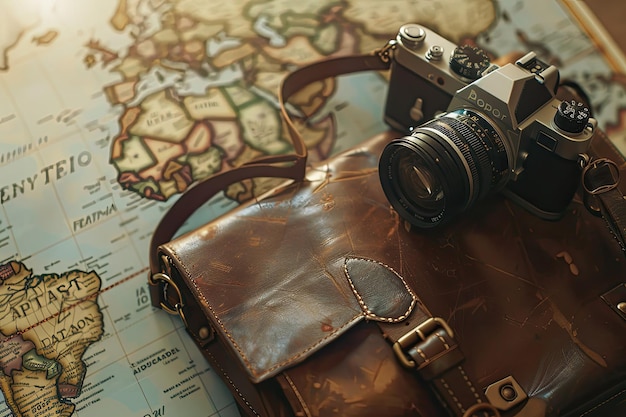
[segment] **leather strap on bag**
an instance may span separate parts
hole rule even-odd
[[[474,416],[492,416],[497,417],[501,414],[494,406],[489,403],[480,387],[474,383],[465,371],[462,364],[465,358],[456,339],[453,331],[445,320],[431,315],[421,303],[411,317],[412,322],[418,322],[417,326],[407,332],[405,326],[381,322],[377,322],[386,338],[392,343],[394,352],[398,360],[405,368],[413,370],[423,380],[429,383],[441,400],[455,416],[469,417]]]

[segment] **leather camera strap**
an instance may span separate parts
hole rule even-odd
[[[304,141],[287,110],[285,105],[291,96],[311,83],[344,74],[369,70],[388,70],[390,63],[389,52],[384,49],[372,55],[357,55],[330,59],[309,65],[292,72],[282,80],[278,95],[281,114],[286,125],[295,152],[288,154],[260,157],[234,168],[220,172],[197,183],[184,192],[180,197],[168,210],[160,220],[153,233],[149,248],[149,279],[152,304],[172,312],[176,310],[175,305],[181,300],[171,300],[171,295],[167,291],[167,283],[152,279],[169,265],[163,265],[159,255],[158,247],[170,241],[191,215],[214,196],[225,190],[231,185],[247,179],[258,178],[282,178],[300,181],[304,178],[307,162],[307,149]]]
[[[390,53],[394,46],[394,41],[368,55],[355,55],[324,60],[305,66],[290,73],[283,81],[279,91],[280,110],[294,145],[295,154],[254,160],[244,165],[208,178],[187,190],[162,218],[153,235],[150,250],[151,261],[150,274],[158,274],[161,270],[157,249],[159,245],[168,242],[191,214],[212,197],[232,184],[245,179],[257,177],[282,177],[299,181],[304,177],[306,154],[304,142],[285,106],[291,96],[313,82],[356,72],[389,70],[391,60]],[[457,416],[471,416],[486,409],[497,417],[498,413],[486,400],[481,391],[474,386],[460,364],[464,358],[448,324],[441,325],[419,302],[412,317],[412,323],[416,326],[412,333],[422,334],[425,338],[401,347],[402,353],[396,352],[399,357],[406,356],[414,371],[431,384],[444,404]],[[392,345],[398,345],[407,331],[405,327],[378,323],[382,332]],[[165,299],[167,295],[162,284],[151,286],[152,299],[171,306],[179,301]]]

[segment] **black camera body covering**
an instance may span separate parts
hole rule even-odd
[[[513,64],[497,67],[481,49],[470,46],[457,46],[436,33],[416,24],[408,24],[401,27],[395,40],[391,41],[393,48],[390,82],[385,108],[385,121],[396,130],[406,132],[407,136],[392,141],[384,149],[379,163],[381,183],[388,199],[401,216],[414,225],[423,228],[433,227],[469,208],[478,200],[493,191],[499,191],[534,214],[545,219],[559,219],[571,200],[580,182],[581,169],[588,159],[586,154],[597,126],[588,109],[582,103],[561,101],[555,97],[559,82],[558,68],[540,61],[532,51]]]

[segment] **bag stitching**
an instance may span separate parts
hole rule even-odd
[[[297,387],[288,374],[284,372],[283,374],[286,380],[292,389],[296,397],[300,403],[306,416],[311,417],[312,415],[307,405]]]
[[[596,405],[582,414],[581,415],[580,417],[585,417],[583,416],[587,415],[603,406],[609,402],[623,394],[626,390],[621,390],[621,391],[606,399],[600,403]]]
[[[449,345],[443,336],[438,333],[436,333],[436,337],[440,340],[446,350],[450,349],[450,347]]]
[[[447,391],[451,398],[455,403],[455,404],[460,411],[461,413],[465,413],[465,409],[452,389],[444,378],[440,378],[440,383],[441,381],[442,385]]]
[[[417,303],[417,297],[401,275],[396,272],[393,268],[381,262],[367,258],[352,256],[346,258],[344,262],[344,272],[348,280],[350,286],[367,318],[390,323],[397,323],[403,321],[411,314]],[[372,312],[365,302],[365,301],[357,289],[349,273],[347,263],[350,259],[359,260],[363,260],[367,262],[372,262],[384,267],[400,279],[406,289],[411,297],[411,303],[404,313],[400,316],[394,318],[388,317],[381,317]]]
[[[440,377],[439,380],[442,385],[451,397],[457,407],[461,413],[465,413],[466,409],[463,405],[451,386],[447,382],[444,377]],[[468,376],[465,371],[462,365],[458,365],[457,369],[474,397],[477,403],[481,403],[483,402]],[[446,340],[440,334],[436,334],[437,338],[443,345],[447,349],[451,348],[450,347]],[[430,358],[426,357],[426,356],[422,350],[418,348],[417,351],[424,360],[425,362],[429,362]]]
[[[347,327],[352,326],[354,320],[360,317],[364,317],[363,314],[354,315],[348,322],[334,330],[324,337],[318,340],[316,343],[297,353],[283,361],[265,370],[260,374],[254,370],[250,361],[222,322],[209,302],[191,277],[191,273],[182,260],[175,249],[168,245],[163,245],[167,247],[183,269],[189,281],[195,289],[197,294],[202,298],[215,320],[240,356],[243,361],[245,366],[253,376],[259,377],[260,375],[270,373],[278,369],[295,361],[324,343],[328,339],[332,338],[342,330]]]
[[[458,397],[451,387],[442,376],[439,381],[443,384],[442,385],[447,391],[450,396],[461,413],[465,413],[467,409],[463,407],[463,405]],[[460,364],[457,368],[473,395],[476,400],[476,403],[481,403],[483,402],[469,378]]]
[[[238,388],[233,381],[222,367],[221,367],[216,359],[210,352],[206,351],[207,355],[211,356],[213,364],[219,369],[222,374],[233,388],[237,394],[244,402],[248,407],[257,417],[261,415],[256,411],[252,405]]]
[[[482,401],[471,381],[464,370],[461,364],[460,366],[459,364],[458,368],[462,376],[475,398],[477,402],[477,403],[481,403]]]

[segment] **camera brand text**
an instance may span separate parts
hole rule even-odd
[[[502,113],[498,108],[494,108],[493,106],[483,99],[479,97],[478,93],[473,89],[471,89],[469,94],[468,99],[474,103],[480,108],[487,112],[492,116],[497,119],[503,121],[507,118],[507,115]]]

